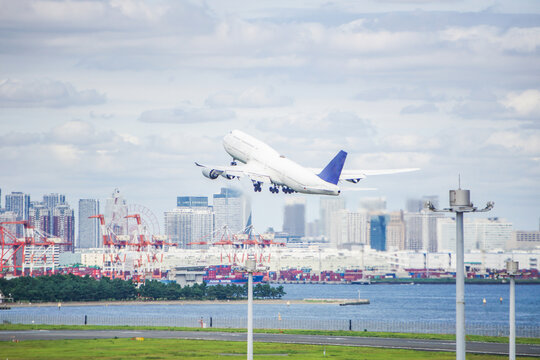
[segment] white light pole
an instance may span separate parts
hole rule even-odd
[[[245,269],[248,273],[248,317],[247,332],[248,330],[247,339],[247,360],[253,360],[253,273],[256,269],[256,262],[254,254],[249,254],[246,263]]]
[[[463,190],[459,188],[458,190],[450,190],[450,208],[439,210],[435,208],[433,204],[429,201],[425,202],[425,207],[434,212],[456,212],[456,360],[465,360],[466,349],[465,340],[465,300],[464,281],[465,277],[464,270],[464,245],[463,212],[483,212],[492,210],[494,203],[489,201],[484,209],[478,210],[470,201],[470,190]]]
[[[516,360],[515,341],[516,336],[515,315],[515,276],[518,273],[519,263],[511,260],[506,262],[507,271],[510,277],[510,298],[509,321],[509,360]]]

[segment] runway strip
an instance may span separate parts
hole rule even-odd
[[[32,330],[30,331],[0,331],[0,341],[23,340],[46,340],[79,339],[128,338],[135,337],[173,339],[188,339],[234,341],[246,341],[246,333],[175,331],[125,330]],[[278,334],[271,334],[255,333],[253,339],[257,342],[287,343],[325,345],[350,346],[357,346],[434,351],[455,351],[455,343],[451,341],[437,340],[362,337]],[[467,352],[473,353],[508,355],[508,344],[476,342],[467,342],[466,347]],[[515,353],[520,356],[540,356],[540,345],[533,345],[517,344]]]

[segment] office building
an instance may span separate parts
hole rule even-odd
[[[13,192],[5,196],[5,210],[16,214],[16,221],[28,220],[29,216],[30,204],[30,195],[19,192]],[[22,237],[24,233],[23,225],[15,225],[15,232],[18,237]]]
[[[43,196],[43,205],[45,206],[52,211],[57,205],[62,205],[66,203],[65,196],[66,195],[56,193],[52,193]]]
[[[78,236],[77,248],[84,249],[102,247],[102,236],[100,233],[100,226],[99,219],[94,218],[90,218],[90,216],[99,215],[99,201],[96,199],[79,199]]]
[[[52,233],[51,221],[52,217],[51,215],[52,211],[44,205],[39,203],[31,206],[29,213],[29,220],[28,218],[29,225],[39,232],[43,232],[47,235]]]
[[[469,219],[465,218],[464,223],[464,245],[465,251],[469,252],[473,250],[483,250],[488,251],[503,250],[512,239],[513,227],[512,223],[497,218],[479,219]],[[455,251],[456,239],[456,226],[454,218],[440,218],[437,222],[438,251]]]
[[[165,219],[165,234],[169,236],[172,242],[176,243],[179,247],[186,248],[188,243],[199,242],[211,242],[214,229],[214,213],[211,207],[195,207],[191,208],[185,207],[179,207],[164,213]]]
[[[208,197],[194,196],[181,196],[177,197],[177,207],[208,207]]]
[[[17,221],[17,215],[15,212],[11,211],[4,211],[0,212],[0,222],[12,222]],[[15,236],[17,236],[16,231],[17,233],[17,225],[13,224],[4,224],[3,227],[10,233]]]
[[[439,197],[436,195],[426,195],[419,199],[413,198],[411,198],[407,199],[406,206],[406,211],[409,213],[417,213],[421,212],[424,208],[424,205],[426,201],[430,201],[437,209],[439,206]]]
[[[75,239],[75,221],[74,210],[70,208],[69,204],[64,204],[60,205],[56,205],[53,211],[52,231],[52,235],[61,238],[66,245],[63,245],[62,249],[65,251],[72,251]]]
[[[128,208],[127,203],[121,194],[119,189],[115,189],[112,194],[111,197],[106,199],[105,208],[105,222],[113,232],[114,234],[119,235],[129,235],[128,224],[128,220],[126,217],[128,214]]]
[[[510,242],[507,247],[508,250],[527,250],[540,249],[540,231],[514,231],[512,234],[512,238]]]
[[[386,248],[389,250],[405,250],[406,226],[405,224],[403,211],[397,211],[389,213],[389,221],[386,228]]]
[[[375,250],[382,251],[386,251],[386,229],[390,218],[389,215],[383,214],[377,215],[370,215],[370,228],[369,232],[370,236],[370,247]]]
[[[283,225],[283,232],[294,238],[302,238],[305,234],[305,206],[306,206],[304,198],[287,198],[285,204],[284,210]]]
[[[338,248],[348,248],[354,245],[361,245],[368,244],[369,240],[369,227],[370,217],[366,211],[360,211],[352,212],[344,208],[333,213],[330,228],[330,241],[333,247]]]
[[[418,213],[404,213],[404,219],[406,226],[405,250],[410,250],[426,252],[439,252],[438,244],[437,219],[445,217],[444,213],[436,213],[425,210]]]
[[[216,234],[222,233],[225,226],[232,233],[239,233],[244,231],[247,224],[248,219],[251,214],[251,204],[248,198],[242,194],[239,190],[228,188],[221,188],[221,193],[213,195],[213,208],[215,215],[215,224]]]
[[[345,209],[345,201],[343,197],[336,197],[338,198],[331,197],[327,197],[321,196],[320,199],[319,212],[320,210],[320,233],[325,239],[329,240],[331,237],[331,229],[332,217],[334,213],[340,210]]]

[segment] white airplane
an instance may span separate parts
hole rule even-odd
[[[346,151],[341,150],[324,169],[312,169],[306,168],[281,155],[268,145],[257,139],[238,130],[233,130],[223,138],[223,145],[226,151],[233,159],[230,166],[207,166],[194,162],[197,166],[202,167],[202,174],[209,179],[216,179],[220,176],[230,179],[246,176],[250,178],[253,183],[255,192],[261,192],[263,183],[270,184],[269,192],[278,193],[280,186],[284,193],[291,193],[296,192],[309,194],[332,195],[336,196],[340,194],[339,181],[347,181],[356,183],[370,175],[392,174],[419,170],[418,168],[377,170],[342,170],[347,155]],[[237,161],[243,163],[238,165]]]

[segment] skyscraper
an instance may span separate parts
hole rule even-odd
[[[27,220],[29,215],[30,203],[30,195],[19,192],[12,192],[11,194],[7,194],[5,198],[6,198],[6,203],[5,205],[6,211],[12,211],[17,214],[17,220]]]
[[[78,237],[77,248],[94,248],[103,246],[100,234],[100,228],[98,219],[88,217],[99,214],[99,201],[96,199],[79,199],[78,233]]]
[[[73,250],[73,246],[75,238],[75,221],[74,212],[67,203],[62,205],[56,205],[53,211],[52,234],[61,238],[65,242],[70,244],[64,246],[63,248],[65,251],[69,251]]]
[[[120,190],[116,188],[113,192],[110,198],[106,199],[105,210],[105,220],[106,224],[110,227],[113,232],[118,235],[124,235],[128,234],[128,220],[126,217],[128,214],[128,209],[127,204],[120,192]]]
[[[35,229],[43,232],[47,234],[51,234],[51,213],[52,211],[43,204],[38,204],[32,206],[29,211],[29,225]]]
[[[208,207],[208,197],[192,196],[181,196],[177,197],[177,207]]]
[[[330,239],[331,235],[331,229],[332,217],[334,213],[340,210],[345,209],[345,202],[344,198],[340,197],[336,198],[324,197],[320,197],[320,203],[319,207],[320,217],[320,232],[326,239]]]
[[[382,215],[371,215],[370,224],[370,245],[372,249],[380,251],[386,251],[386,231],[387,225],[389,221],[389,215],[380,214]]]
[[[418,213],[423,210],[425,202],[430,201],[437,209],[439,205],[439,197],[436,195],[426,195],[419,199],[417,198],[411,198],[407,199],[406,206],[406,211],[410,213]]]
[[[332,213],[332,219],[330,227],[330,241],[333,246],[337,248],[340,248],[352,245],[356,245],[367,244],[369,236],[369,214],[365,211],[358,211],[354,212],[344,209]]]
[[[283,228],[283,232],[288,234],[292,237],[297,237],[299,238],[305,235],[305,198],[287,198],[284,209]]]
[[[390,219],[386,228],[386,249],[404,250],[405,248],[406,228],[405,224],[403,211],[398,211],[389,213]]]
[[[220,194],[213,194],[213,209],[215,213],[215,228],[217,232],[222,231],[225,226],[233,233],[238,233],[243,232],[247,224],[248,219],[251,213],[251,204],[248,198],[239,191],[228,188],[222,188]]]
[[[65,204],[65,195],[56,193],[52,193],[43,196],[43,204],[52,211],[57,205],[61,205]]]
[[[5,207],[6,211],[12,212],[16,214],[16,221],[24,220],[28,220],[29,216],[30,202],[30,195],[19,192],[13,192],[5,196],[6,202]],[[19,237],[23,236],[23,225],[17,225],[15,231],[17,236]]]
[[[493,250],[504,249],[512,239],[513,228],[513,224],[505,220],[497,218],[479,219],[466,219],[464,221],[464,247],[465,251],[478,250],[483,250],[488,251]],[[456,239],[456,230],[455,219],[449,218],[440,218],[437,223],[437,229],[439,244],[439,251],[455,251]]]
[[[179,207],[164,213],[165,221],[165,234],[169,236],[172,242],[176,243],[181,247],[186,247],[187,244],[192,242],[211,241],[211,236],[214,230],[214,213],[211,207]]]
[[[438,247],[437,219],[446,216],[442,213],[435,213],[423,210],[421,213],[408,213],[404,214],[404,220],[406,224],[406,233],[405,248],[409,250],[421,251],[436,252],[440,250]]]

